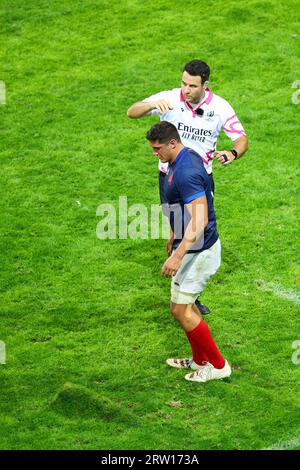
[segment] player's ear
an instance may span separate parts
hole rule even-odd
[[[177,142],[177,140],[175,139],[171,139],[169,143],[169,145],[170,145],[172,149],[176,148]]]
[[[204,89],[206,90],[208,88],[209,82],[210,81],[205,81],[203,85]]]

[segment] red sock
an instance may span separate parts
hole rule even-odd
[[[224,367],[225,361],[212,337],[211,333],[207,324],[202,320],[195,329],[187,333],[189,339],[195,346],[195,359],[194,356],[194,350],[192,346],[193,354],[193,359],[197,364],[201,364],[197,360],[199,360],[199,351],[201,351],[201,358],[204,353],[208,358],[208,360],[215,368],[220,369]]]
[[[190,332],[186,333],[187,336],[191,346],[193,358],[193,361],[198,365],[203,365],[207,362],[209,361],[208,357],[205,352],[201,349],[200,349],[198,344],[193,335],[194,330],[191,331],[193,332]]]

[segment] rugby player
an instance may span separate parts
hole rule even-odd
[[[163,275],[172,277],[171,288],[171,312],[185,332],[190,344],[192,352],[192,357],[181,359],[173,358],[167,359],[167,364],[172,367],[195,370],[185,376],[186,380],[201,382],[229,377],[231,373],[230,365],[222,356],[201,314],[195,307],[195,301],[203,290],[209,279],[219,268],[221,261],[221,246],[217,229],[213,203],[211,181],[204,167],[202,160],[196,152],[183,145],[176,127],[167,121],[161,121],[153,126],[146,135],[154,154],[162,164],[169,163],[167,179],[164,190],[166,201],[163,205],[163,211],[168,214],[174,238],[171,254],[165,262],[162,268]]]

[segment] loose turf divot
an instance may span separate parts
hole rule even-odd
[[[53,401],[50,404],[50,408],[56,412],[68,417],[98,418],[104,421],[114,421],[126,423],[128,425],[136,425],[136,418],[125,409],[116,404],[109,398],[101,396],[82,386],[70,383],[65,383],[62,389],[57,394]]]

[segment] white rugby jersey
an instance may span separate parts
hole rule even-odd
[[[217,139],[222,129],[233,142],[242,135],[246,135],[243,127],[232,107],[226,100],[215,94],[209,89],[206,90],[204,98],[194,109],[190,103],[186,102],[180,88],[175,89],[161,92],[151,96],[142,101],[147,102],[163,99],[168,100],[174,108],[163,114],[157,109],[150,111],[147,115],[155,115],[159,116],[161,120],[167,121],[175,125],[179,133],[183,144],[197,152],[201,157],[207,172],[210,174],[212,170],[213,155],[216,149]],[[159,160],[159,170],[166,173],[168,169],[168,163],[161,163]],[[197,109],[201,108],[204,112],[202,116],[196,114]]]

